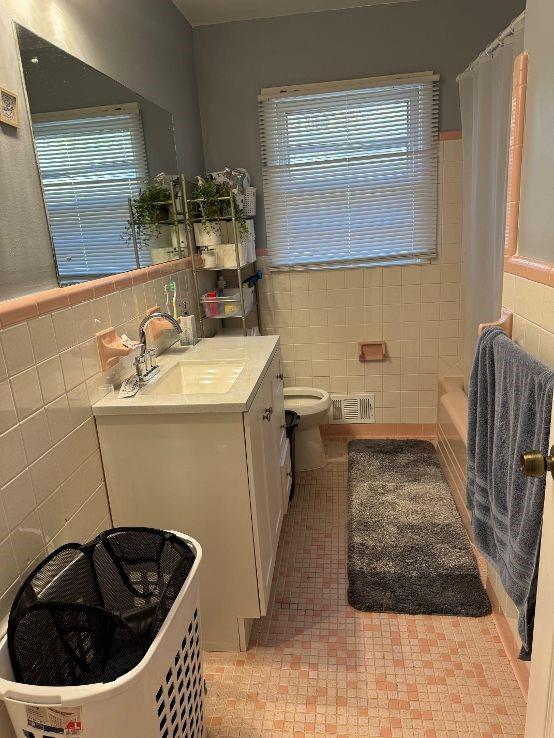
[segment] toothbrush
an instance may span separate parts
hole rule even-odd
[[[178,319],[177,300],[177,294],[176,285],[174,281],[170,281],[168,285],[169,292],[173,293],[172,305],[173,307],[172,315],[176,320]]]
[[[170,314],[170,304],[169,289],[169,285],[164,285],[164,292],[166,297],[165,300],[166,313]]]

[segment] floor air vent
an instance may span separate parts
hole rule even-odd
[[[374,408],[374,393],[364,393],[353,395],[331,395],[330,424],[351,423],[375,423]]]

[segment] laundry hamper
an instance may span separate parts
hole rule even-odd
[[[202,554],[200,545],[188,536],[175,532],[175,536],[189,546],[196,556],[187,577],[156,635],[140,661],[129,671],[114,680],[73,686],[36,686],[15,681],[6,635],[0,644],[0,697],[4,700],[17,738],[58,738],[66,735],[81,738],[204,738],[203,711],[204,685],[202,672],[198,572]]]

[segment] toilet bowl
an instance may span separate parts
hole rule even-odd
[[[289,387],[284,389],[285,409],[295,411],[301,417],[295,433],[295,471],[305,471],[319,468],[324,466],[326,462],[319,426],[326,421],[331,403],[331,399],[329,393],[321,389],[306,387]]]

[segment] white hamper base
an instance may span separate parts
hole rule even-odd
[[[144,658],[135,668],[113,682],[71,687],[45,687],[14,683],[6,635],[0,645],[0,696],[5,702],[17,738],[59,738],[64,735],[76,738],[204,738],[204,683],[202,671],[198,570],[202,555],[201,547],[194,539],[176,532],[177,536],[192,546],[197,555],[186,582]]]

